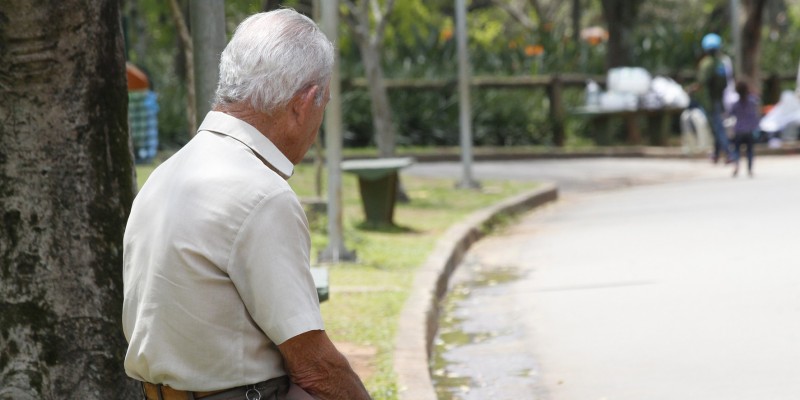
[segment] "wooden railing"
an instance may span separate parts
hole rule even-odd
[[[546,75],[501,77],[491,76],[474,76],[471,80],[471,87],[478,89],[546,89],[550,103],[549,117],[551,122],[553,142],[556,146],[563,146],[565,137],[564,128],[567,112],[563,99],[563,88],[568,87],[584,87],[588,81],[592,80],[605,87],[606,75],[568,73]],[[457,79],[387,79],[385,82],[388,90],[432,91],[449,90],[457,90]],[[776,101],[780,93],[780,85],[784,82],[794,82],[798,76],[794,74],[785,74],[777,75],[773,74],[764,78],[763,82],[764,94],[763,99],[766,105]],[[357,78],[343,81],[343,90],[364,89],[369,85],[365,78]],[[680,83],[687,84],[694,80],[694,72],[685,71],[668,76]]]

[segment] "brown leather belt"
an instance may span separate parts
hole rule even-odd
[[[144,382],[143,381],[142,386],[145,397],[148,400],[182,400],[201,399],[206,398],[212,395],[221,393],[227,391],[227,389],[214,391],[198,392],[192,392],[174,389],[168,386],[160,385]]]
[[[196,399],[211,400],[246,399],[270,398],[270,396],[279,391],[285,392],[288,388],[289,382],[288,377],[281,377],[256,384],[227,389],[212,391],[187,391],[174,389],[170,387],[159,384],[154,384],[146,382],[142,382],[142,388],[144,396],[146,400],[192,400]]]

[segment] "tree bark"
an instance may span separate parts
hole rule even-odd
[[[0,2],[0,184],[0,399],[134,399],[139,396],[134,381],[126,377],[122,365],[127,344],[121,332],[122,282],[122,235],[134,193],[133,157],[127,130],[127,102],[124,53],[118,0],[51,0],[47,1],[7,0]]]
[[[633,58],[633,29],[637,18],[638,10],[642,0],[602,0],[603,15],[607,25],[609,34],[606,64],[607,68],[611,68],[627,66],[633,66],[635,61]]]
[[[743,4],[745,6],[746,18],[742,31],[742,56],[741,65],[742,67],[741,76],[752,85],[754,90],[760,92],[761,88],[760,55],[761,34],[763,22],[764,10],[768,0],[745,0]]]

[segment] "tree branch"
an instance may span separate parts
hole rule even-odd
[[[377,45],[381,45],[384,37],[387,24],[388,24],[389,18],[393,11],[394,7],[394,0],[387,0],[383,12],[378,9],[379,14],[379,18],[376,27],[375,35],[374,39]],[[377,5],[377,0],[373,2]]]
[[[350,0],[344,0],[344,4],[348,8],[349,12],[343,16],[350,27],[357,41],[365,41],[369,40],[369,23],[368,16],[365,16],[361,11],[359,7]]]
[[[523,26],[525,29],[532,30],[536,29],[536,25],[528,16],[524,11],[517,8],[511,5],[509,1],[499,0],[491,0],[495,5],[502,9]],[[535,0],[531,0],[532,4],[536,2]]]

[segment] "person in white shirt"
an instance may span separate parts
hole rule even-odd
[[[334,53],[332,44],[311,20],[288,8],[252,16],[242,22],[221,56],[219,82],[214,109],[206,117],[194,138],[152,173],[134,201],[124,236],[124,278],[123,330],[129,345],[125,360],[126,374],[141,382],[146,399],[349,399],[370,399],[364,385],[324,331],[316,290],[310,271],[310,241],[307,221],[299,201],[286,181],[314,141],[328,100]]]

